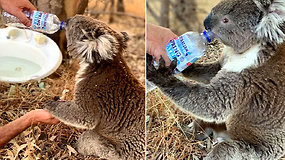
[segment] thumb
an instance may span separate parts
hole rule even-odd
[[[58,124],[60,121],[58,119],[54,118],[52,119],[47,123],[50,124]]]
[[[26,2],[25,8],[26,8],[31,11],[37,10],[33,4],[31,2],[27,1]]]
[[[31,26],[31,22],[30,19],[28,19],[26,15],[21,11],[19,12],[15,15],[21,22],[22,23],[26,26],[29,27]]]

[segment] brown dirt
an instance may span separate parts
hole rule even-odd
[[[48,101],[53,99],[55,96],[64,97],[65,100],[73,100],[73,94],[75,75],[78,69],[78,61],[64,59],[62,65],[52,75],[37,82],[31,82],[20,84],[12,84],[0,82],[0,127],[18,118],[28,112],[34,109],[43,108],[43,104]],[[26,159],[30,160],[39,159],[88,159],[97,159],[94,157],[83,157],[76,152],[72,146],[76,142],[78,137],[83,131],[60,123],[56,125],[36,125],[27,129],[22,133],[12,140],[2,149],[0,149],[0,159]],[[109,25],[119,31],[126,31],[129,33],[130,39],[127,52],[124,56],[129,66],[137,78],[144,84],[145,82],[145,73],[144,75],[145,62],[144,21],[140,19],[136,19],[124,16],[119,17],[115,16],[115,22]],[[98,19],[108,22],[108,15],[98,17]],[[44,84],[44,89],[38,86]]]

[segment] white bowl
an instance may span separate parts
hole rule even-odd
[[[26,82],[32,80],[38,80],[50,75],[58,68],[61,63],[62,59],[62,55],[60,50],[56,43],[48,37],[44,35],[46,42],[45,44],[40,44],[36,42],[34,37],[39,35],[40,33],[33,31],[29,30],[25,30],[12,27],[8,27],[6,28],[0,29],[0,81],[8,82],[13,83],[19,83]],[[16,35],[11,37],[8,33],[12,31],[13,29]]]

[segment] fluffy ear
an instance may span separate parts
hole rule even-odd
[[[88,63],[92,63],[96,62],[99,63],[103,60],[112,60],[114,56],[118,53],[118,43],[117,39],[113,36],[108,34],[103,34],[96,38],[94,38],[87,36],[87,39],[85,39],[81,41],[76,42],[76,52],[74,55],[75,57],[83,59],[84,61]]]
[[[282,29],[284,24],[285,18],[285,1],[283,0],[254,0],[255,3],[259,9],[263,12],[263,16],[256,28],[257,37],[266,41],[268,41],[274,43],[281,43],[283,42],[285,37],[284,30]]]

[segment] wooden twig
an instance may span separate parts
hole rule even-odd
[[[110,1],[108,0],[106,1],[105,2],[104,7],[101,12],[105,12],[107,8]],[[94,14],[94,17],[97,18],[100,16],[99,11],[98,14]],[[91,12],[90,14],[92,14]],[[96,2],[97,4],[97,1]]]
[[[176,16],[175,17],[179,20],[180,20],[182,24],[183,24],[186,29],[189,29],[190,27],[190,26],[184,18],[177,10],[175,7],[175,4],[174,3],[170,1],[170,4],[172,7]]]
[[[115,10],[114,12],[115,8],[115,1],[114,0],[110,0],[110,5],[111,3],[110,8],[110,12],[109,23],[113,23],[114,21],[114,14]]]
[[[90,1],[86,0],[81,0],[79,6],[78,7],[77,14],[84,14],[86,7],[87,9],[88,3]]]
[[[118,0],[117,3],[117,11],[120,12],[125,12],[124,0]]]
[[[168,28],[169,28],[169,10],[170,2],[169,0],[165,0],[163,1],[165,2],[161,3],[160,18],[160,26],[162,26]]]
[[[154,18],[158,23],[160,18],[159,17],[153,10],[150,6],[148,2],[146,2],[146,5],[147,9],[149,12]]]

